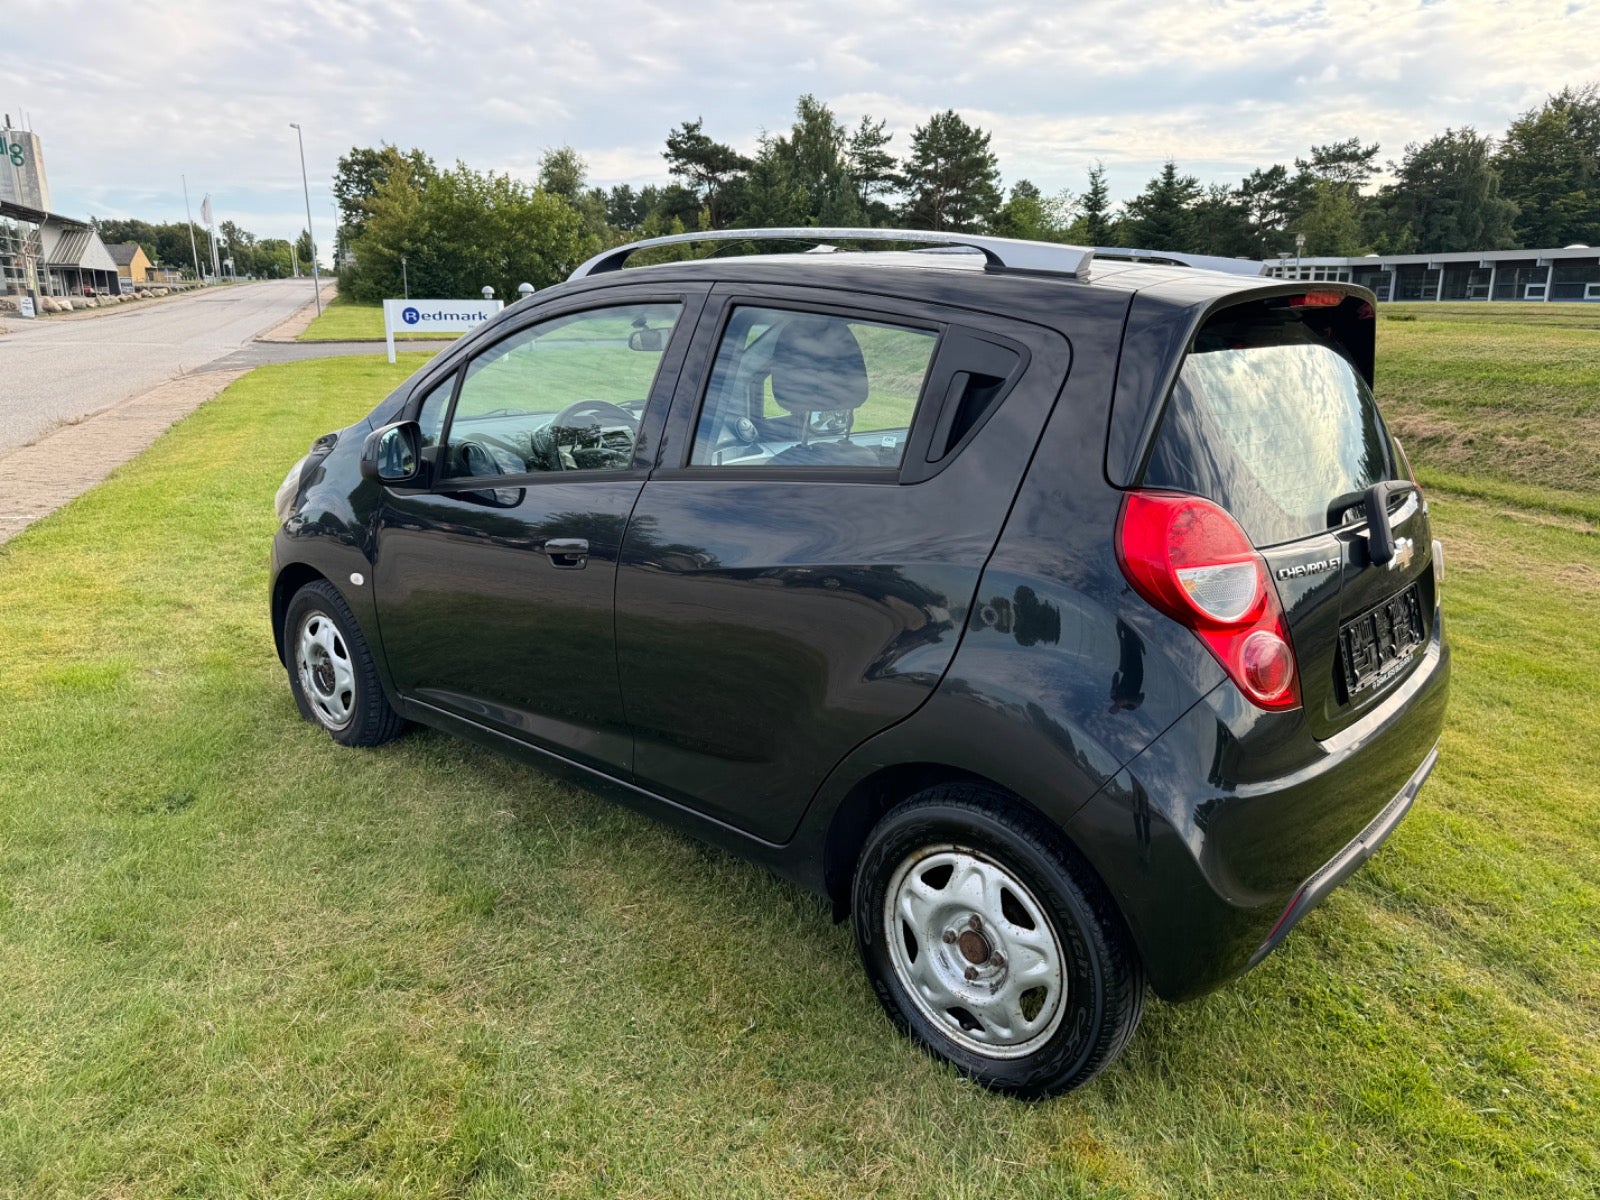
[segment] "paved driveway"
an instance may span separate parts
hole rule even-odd
[[[176,377],[205,370],[245,347],[253,337],[284,321],[309,301],[311,284],[304,280],[281,280],[214,289],[177,299],[130,306],[84,320],[7,321],[10,333],[0,338],[0,454],[32,441],[53,428],[131,398]]]

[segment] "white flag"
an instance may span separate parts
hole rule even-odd
[[[207,194],[203,199],[201,207],[202,223],[209,227],[213,222],[213,216],[209,194]]]

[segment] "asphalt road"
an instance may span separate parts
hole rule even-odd
[[[163,302],[122,307],[111,313],[81,320],[7,321],[8,334],[0,337],[0,454],[32,441],[53,428],[131,398],[177,376],[206,370],[246,348],[268,350],[251,346],[251,339],[287,319],[310,299],[310,283],[304,280],[281,280],[231,286]],[[264,352],[263,362],[275,356]]]

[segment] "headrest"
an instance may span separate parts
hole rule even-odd
[[[781,327],[770,367],[773,395],[778,404],[790,413],[853,410],[864,404],[868,396],[868,379],[861,347],[847,325],[840,319],[798,314]]]

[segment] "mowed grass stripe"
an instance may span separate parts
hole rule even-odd
[[[426,731],[372,753],[343,750],[298,719],[270,645],[265,600],[271,492],[314,435],[354,420],[423,360],[414,354],[395,368],[363,358],[265,368],[232,387],[109,482],[0,550],[0,1195],[580,1196],[1293,1196],[1582,1195],[1600,1188],[1593,1129],[1600,1126],[1600,901],[1593,718],[1600,689],[1593,527],[1436,495],[1436,525],[1453,550],[1445,594],[1458,660],[1452,716],[1438,773],[1389,847],[1250,977],[1194,1005],[1153,1005],[1129,1054],[1085,1091],[1024,1106],[977,1091],[891,1033],[826,905],[749,867],[500,757]]]

